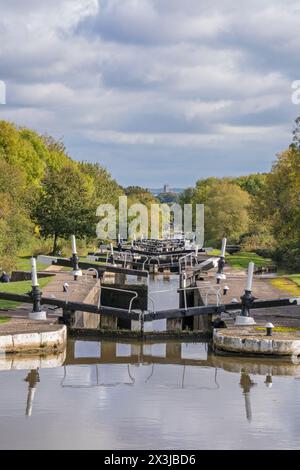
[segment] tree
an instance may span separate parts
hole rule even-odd
[[[18,251],[28,242],[28,239],[31,235],[33,228],[30,222],[26,204],[26,186],[24,173],[17,167],[12,165],[5,161],[0,159],[0,267],[8,271],[11,270],[15,265]]]
[[[194,188],[190,187],[188,188],[186,188],[179,196],[179,202],[182,206],[185,204],[190,204],[192,200],[194,193]]]
[[[45,178],[42,182],[42,190],[32,211],[32,215],[35,222],[39,225],[42,236],[47,237],[51,236],[54,237],[53,246],[53,253],[57,252],[57,242],[59,237],[66,239],[75,234],[79,239],[96,234],[96,208],[93,193],[94,188],[90,179],[83,175],[75,165],[70,165],[63,168],[61,171],[49,170]]]
[[[124,195],[123,191],[116,181],[112,178],[108,171],[97,163],[82,162],[79,167],[82,172],[86,175],[92,179],[94,187],[94,195],[95,201],[97,205],[102,204],[112,204],[116,207],[118,207],[118,200],[119,196]]]
[[[146,205],[150,207],[152,203],[154,204],[159,202],[157,198],[147,189],[142,187],[136,186],[129,186],[124,189],[125,195],[127,196],[131,203],[141,203]]]
[[[278,155],[277,160],[273,165],[272,170],[267,176],[265,188],[256,199],[254,205],[257,216],[265,224],[270,225],[272,234],[277,243],[276,256],[278,260],[294,269],[300,269],[300,150],[295,145],[291,145],[288,149]]]
[[[117,182],[113,180],[108,172],[98,164],[74,162],[69,156],[62,140],[57,140],[48,135],[41,135],[31,129],[18,127],[12,123],[0,120],[0,267],[6,266],[13,267],[18,253],[24,245],[31,249],[26,252],[31,255],[32,248],[41,242],[39,234],[45,237],[54,236],[54,250],[57,250],[57,239],[60,237],[67,238],[71,232],[76,232],[78,237],[87,235],[92,238],[96,238],[96,207],[102,203],[111,203],[118,207],[118,197],[124,193]],[[31,222],[39,224],[39,229]]]
[[[236,184],[246,191],[252,196],[254,196],[259,193],[264,186],[265,184],[267,174],[263,173],[264,174],[256,173],[255,174],[251,174],[246,176],[242,176],[230,179],[229,182]]]
[[[249,219],[248,214],[248,209],[250,198],[247,192],[241,189],[238,185],[223,181],[216,178],[208,178],[197,183],[192,200],[193,204],[204,204],[205,208],[205,233],[206,243],[219,244],[223,237],[227,237],[230,243],[236,243],[240,241],[240,237],[248,230]]]
[[[293,131],[293,135],[292,146],[293,146],[298,150],[300,150],[300,115],[295,121],[295,126]]]
[[[128,209],[135,204],[142,204],[147,207],[148,213],[148,233],[151,234],[151,216],[150,218],[151,210],[151,206],[154,204],[159,204],[159,201],[148,189],[137,186],[130,186],[124,189],[125,194],[128,198]],[[128,217],[128,223],[130,224],[135,218],[133,215],[132,217]]]

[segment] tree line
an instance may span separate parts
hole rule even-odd
[[[63,142],[26,128],[19,128],[12,123],[0,120],[0,267],[8,271],[15,267],[18,254],[24,250],[37,254],[41,252],[56,252],[61,248],[61,244],[73,234],[89,243],[95,243],[96,209],[100,203],[118,205],[119,196],[128,195],[128,205],[140,201],[148,206],[159,201],[147,190],[138,186],[123,188],[113,179],[107,170],[97,163],[75,162],[68,154]],[[205,204],[205,244],[217,246],[225,235],[231,244],[240,244],[244,250],[266,255],[294,270],[300,269],[300,117],[295,122],[291,143],[284,152],[278,154],[270,172],[237,177],[199,179],[194,187],[186,189],[180,196],[180,203]]]
[[[123,194],[123,190],[104,168],[97,163],[76,162],[70,158],[62,141],[58,141],[47,135],[41,135],[27,128],[19,128],[10,122],[0,121],[0,267],[9,271],[15,267],[18,254],[24,250],[36,253],[45,251],[55,253],[59,250],[61,241],[74,234],[80,239],[95,239],[96,209],[100,203],[108,203],[117,204],[119,195]]]
[[[245,251],[253,251],[272,258],[279,263],[292,270],[299,270],[300,266],[300,117],[296,119],[291,142],[287,149],[277,155],[270,172],[230,178],[218,178],[214,177],[198,180],[194,188],[187,188],[181,196],[180,203],[205,204],[205,232],[206,244],[218,245],[225,235],[231,244],[240,244]]]

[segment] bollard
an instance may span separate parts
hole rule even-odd
[[[229,291],[229,287],[227,285],[225,286],[224,286],[223,290],[223,294],[224,296],[227,295],[228,291]]]
[[[266,330],[266,336],[272,336],[272,334],[274,326],[273,324],[269,322],[269,324],[268,322],[265,326]]]
[[[63,285],[63,292],[66,293],[68,292],[69,285],[66,281]]]

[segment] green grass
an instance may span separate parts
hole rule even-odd
[[[272,264],[272,260],[268,258],[264,258],[260,256],[255,253],[247,252],[240,252],[232,255],[228,255],[226,258],[227,261],[232,267],[242,269],[246,269],[251,261],[255,263],[256,266],[261,267],[266,266]]]
[[[16,282],[5,284],[0,284],[0,291],[18,294],[27,294],[31,289],[31,281],[19,281],[21,282]],[[12,301],[0,300],[0,309],[8,310],[9,309],[15,309],[19,307],[21,303]],[[52,277],[45,278],[39,279],[41,289],[47,285],[54,278]]]
[[[278,289],[282,290],[294,296],[300,296],[300,279],[299,275],[288,275],[280,277],[271,280],[271,284]],[[297,283],[297,279],[298,277],[298,281]]]
[[[278,326],[273,328],[273,332],[296,332],[300,331],[300,328],[298,327],[286,327]],[[264,331],[267,329],[264,327],[255,327],[255,330],[260,331]]]
[[[10,317],[6,317],[7,316],[3,317],[0,317],[0,325],[8,322],[9,320],[10,322]]]
[[[226,253],[226,260],[231,267],[242,269],[246,269],[250,261],[254,262],[256,266],[260,267],[265,266],[272,264],[272,260],[267,258],[263,258],[255,253],[249,252],[242,252],[243,251],[230,255]],[[213,256],[220,256],[221,252],[220,250],[215,249],[208,253]],[[299,284],[300,282],[300,275],[299,277]]]
[[[300,287],[300,274],[294,274],[285,276],[286,277],[292,281]]]
[[[212,256],[220,256],[221,252],[221,250],[215,249],[214,249],[210,251],[209,252],[208,254]]]

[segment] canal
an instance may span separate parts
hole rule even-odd
[[[41,359],[37,357],[0,357],[0,388],[1,392],[0,409],[0,448],[13,449],[173,449],[295,449],[300,446],[300,366],[291,363],[264,359],[244,359],[216,356],[207,342],[188,343],[159,341],[142,343],[131,341],[98,341],[70,339],[66,351],[63,355]],[[152,301],[162,308],[172,307],[177,300],[177,277],[161,277],[150,283]],[[173,292],[156,292],[168,289]]]

